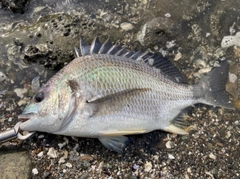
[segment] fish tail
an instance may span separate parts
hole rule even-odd
[[[195,85],[194,92],[194,97],[198,98],[199,102],[207,104],[214,106],[222,107],[230,109],[236,109],[236,108],[240,109],[240,101],[236,99],[226,91],[226,84],[228,80],[229,69],[229,65],[227,62],[223,62],[220,67],[215,68],[206,76],[202,79],[201,79],[199,83]]]

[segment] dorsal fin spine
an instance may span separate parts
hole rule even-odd
[[[187,83],[186,79],[176,67],[166,58],[158,54],[154,54],[147,51],[146,52],[136,51],[138,52],[128,50],[118,45],[114,45],[110,42],[109,37],[103,44],[98,40],[100,39],[96,37],[93,41],[91,45],[92,46],[87,45],[81,38],[80,41],[80,50],[76,48],[75,47],[75,52],[77,57],[88,55],[98,54],[102,54],[113,55],[128,58],[134,60],[143,60],[147,65],[160,69],[161,73],[162,73],[170,78],[174,81],[178,83]]]

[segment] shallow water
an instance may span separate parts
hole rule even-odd
[[[240,13],[240,1],[219,1],[213,2],[209,0],[193,2],[189,0],[179,2],[166,0],[138,1],[79,1],[75,0],[61,1],[30,1],[24,14],[14,13],[9,10],[0,9],[0,72],[6,76],[0,77],[0,129],[3,131],[14,126],[17,121],[17,116],[22,110],[33,94],[31,87],[31,80],[40,74],[42,84],[66,64],[74,58],[74,45],[78,46],[80,36],[89,44],[97,34],[102,41],[109,35],[113,42],[120,43],[131,49],[148,50],[161,53],[170,59],[187,77],[190,83],[194,83],[208,72],[212,67],[217,66],[219,61],[227,59],[231,62],[231,74],[235,75],[237,80],[228,84],[228,91],[240,98],[237,82],[239,83],[240,67],[238,67],[240,56],[240,47],[234,46],[225,49],[221,48],[221,42],[224,36],[235,35],[240,29],[239,19]],[[104,178],[110,177],[117,178],[157,178],[240,178],[239,141],[240,121],[239,112],[210,107],[203,105],[197,105],[189,114],[189,122],[196,125],[198,130],[191,132],[189,136],[178,136],[157,131],[149,134],[131,137],[132,141],[122,156],[108,151],[96,140],[79,138],[77,143],[73,138],[40,133],[25,141],[14,140],[1,145],[2,147],[27,150],[30,156],[29,177],[38,178],[46,177],[53,178],[77,178],[81,177]],[[51,158],[47,153],[52,146],[57,152],[57,158]],[[38,174],[32,174],[31,170],[37,168]],[[0,156],[10,157],[0,150]],[[6,174],[0,174],[1,178],[7,178]],[[65,144],[61,149],[58,144]],[[1,163],[5,168],[9,165]],[[42,151],[43,155],[39,156]]]

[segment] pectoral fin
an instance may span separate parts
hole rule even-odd
[[[77,109],[79,105],[82,101],[83,100],[79,93],[80,87],[78,83],[76,82],[78,81],[70,80],[67,82],[70,87],[72,91],[71,97],[69,103],[69,110],[68,108],[67,113],[64,117],[64,122],[63,120],[62,125],[60,129],[58,130],[61,131],[66,129],[68,125],[77,114]]]
[[[108,95],[104,97],[93,100],[87,101],[90,104],[95,108],[95,113],[92,115],[97,116],[102,116],[111,115],[119,112],[124,108],[128,106],[133,100],[137,98],[145,92],[146,92],[152,89],[144,88],[142,89],[132,89],[126,90],[112,94]]]
[[[102,144],[110,150],[111,150],[115,151],[119,153],[122,153],[122,151],[126,146],[129,142],[129,139],[127,137],[123,136],[113,136],[115,137],[111,136],[107,137],[103,136],[105,137],[100,137],[98,138]]]
[[[139,95],[141,93],[151,90],[150,88],[135,88],[133,89],[129,89],[121,91],[107,95],[96,99],[91,99],[86,102],[91,103],[100,103],[111,100],[118,98],[120,98],[125,99],[121,97],[126,97],[126,96],[130,97],[134,97]]]

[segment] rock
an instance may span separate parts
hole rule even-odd
[[[32,171],[33,175],[37,175],[38,173],[38,172],[37,168],[33,168]]]
[[[228,36],[224,36],[222,40],[221,45],[222,48],[226,48],[230,47],[234,45],[236,45],[240,47],[240,32],[237,32],[235,36],[232,35]]]
[[[0,177],[1,179],[14,178],[29,178],[29,174],[31,171],[31,160],[29,155],[27,151],[20,151],[22,152],[9,150],[7,152],[2,150],[0,150],[0,172]]]

